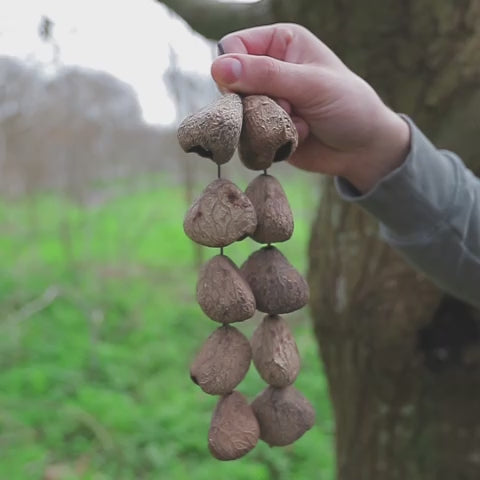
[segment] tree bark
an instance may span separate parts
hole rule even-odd
[[[271,0],[262,0],[256,3],[250,4],[223,2],[218,2],[215,0],[162,0],[162,3],[184,18],[187,23],[194,29],[208,38],[217,40],[226,34],[232,31],[241,29],[247,26],[254,26],[271,23],[275,20],[271,12]]]
[[[322,197],[312,230],[309,271],[313,323],[329,383],[336,423],[337,472],[339,480],[454,480],[477,480],[480,475],[480,312],[440,292],[430,281],[407,265],[400,256],[379,239],[377,223],[357,207],[340,200],[330,180],[323,180]],[[365,2],[350,0],[271,0],[271,11],[275,21],[290,21],[303,24],[330,45],[351,68],[367,80],[393,109],[409,114],[437,146],[456,151],[474,172],[480,173],[480,24],[480,0],[369,0]]]
[[[393,251],[379,240],[376,223],[357,207],[341,202],[328,180],[312,232],[309,277],[312,290],[312,309],[316,333],[329,380],[337,427],[337,478],[344,480],[408,479],[419,480],[476,479],[480,477],[480,371],[479,314],[459,301],[446,297],[425,278],[414,271]],[[358,6],[343,1],[345,11],[336,18],[346,31],[341,36],[339,26],[328,31],[329,42],[348,64],[374,86],[394,109],[410,114],[436,145],[457,151],[474,171],[480,172],[479,111],[480,32],[477,26],[480,16],[479,1],[454,2],[424,0],[415,2],[371,2],[370,29]]]

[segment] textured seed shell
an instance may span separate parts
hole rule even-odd
[[[260,426],[260,438],[271,446],[283,446],[288,445],[294,442],[313,426],[315,422],[315,412],[309,401],[297,390],[292,386],[290,386],[280,389],[269,386],[252,402],[252,407]]]
[[[213,456],[220,460],[234,460],[243,456],[253,449],[258,441],[260,433],[259,425],[252,409],[243,395],[235,391],[219,400],[212,416],[208,437],[208,443],[209,449]]]
[[[241,271],[251,288],[255,298],[257,310],[274,315],[288,313],[300,309],[309,301],[309,288],[307,282],[275,246],[267,246],[253,253],[241,267]]]
[[[196,243],[210,247],[224,247],[255,232],[257,223],[256,214],[253,206],[248,198],[237,186],[227,179],[217,179],[206,187],[201,196],[195,200],[185,216],[184,223],[184,232]]]
[[[260,243],[270,243],[283,242],[287,240],[293,235],[294,225],[293,215],[288,200],[282,187],[276,178],[270,175],[262,174],[251,181],[247,188],[245,193],[252,203],[255,209],[257,217],[257,227],[251,238]]]
[[[266,96],[260,95],[253,95],[243,98],[243,124],[240,137],[239,150],[240,159],[248,169],[261,170],[269,168],[273,162],[285,160],[294,152],[298,144],[298,134],[295,126],[286,111],[279,106],[275,101]]]
[[[202,268],[200,272],[196,290],[197,300],[204,313],[213,320],[222,323],[230,323],[243,321],[250,318],[254,315],[256,308],[255,298],[248,284],[241,274],[236,265],[225,255],[217,255],[208,261]]]
[[[257,370],[262,378],[270,385],[276,387],[285,387],[293,383],[296,379],[300,370],[300,358],[297,346],[295,340],[286,323],[281,317],[267,315],[254,332],[251,341],[253,361]]]
[[[232,392],[237,385],[241,382],[247,373],[251,362],[251,349],[249,341],[242,333],[232,326],[225,325],[219,328],[212,333],[204,343],[192,364],[190,370],[190,375],[192,379],[205,393],[213,395],[223,395]]]
[[[177,135],[179,142],[184,151],[197,153],[201,156],[209,158],[219,165],[226,163],[231,159],[239,142],[243,118],[243,110],[241,98],[236,94],[231,93],[225,95],[210,105],[206,106],[198,112],[185,118],[178,128]]]

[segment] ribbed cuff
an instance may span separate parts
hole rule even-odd
[[[383,234],[393,239],[396,237],[401,238],[403,242],[418,241],[423,237],[431,235],[448,214],[449,207],[453,202],[456,195],[457,181],[454,155],[449,152],[437,150],[423,134],[409,117],[401,115],[408,123],[411,131],[411,146],[410,151],[404,163],[382,179],[366,194],[360,194],[357,189],[344,178],[335,177],[337,191],[344,200],[357,203],[379,220],[382,224]]]

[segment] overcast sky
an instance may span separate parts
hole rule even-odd
[[[174,120],[175,110],[162,81],[162,75],[168,64],[169,44],[177,51],[180,64],[183,69],[209,74],[213,46],[189,28],[184,22],[173,17],[163,5],[153,0],[0,0],[0,55],[13,55],[49,67],[53,59],[53,47],[41,40],[38,31],[42,16],[47,16],[54,22],[53,37],[59,46],[61,64],[80,65],[109,72],[133,86],[136,91],[147,122],[167,124]]]

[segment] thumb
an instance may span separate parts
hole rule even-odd
[[[233,55],[223,55],[214,60],[211,69],[212,76],[219,86],[238,93],[249,94],[262,94],[287,100],[296,108],[301,108],[311,102],[312,96],[317,97],[322,94],[321,73],[323,69],[319,66],[301,65],[286,62],[269,57],[244,54],[235,54]]]

